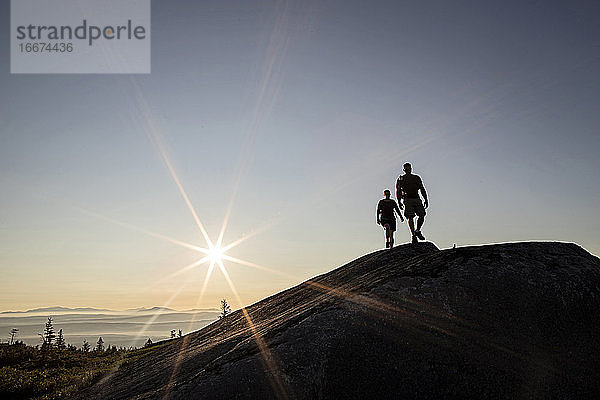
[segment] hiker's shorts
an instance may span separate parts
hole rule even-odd
[[[411,218],[416,215],[422,217],[426,215],[426,211],[420,198],[405,198],[404,201],[404,216],[407,218]]]
[[[383,219],[381,220],[381,224],[385,229],[385,225],[389,225],[392,232],[396,231],[396,222],[395,218],[393,219]]]

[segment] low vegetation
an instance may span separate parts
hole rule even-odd
[[[71,347],[67,349],[32,347],[19,342],[15,344],[0,344],[0,399],[56,399],[93,383],[112,370],[117,368],[131,351],[112,349],[103,352],[95,351],[87,352]]]
[[[41,346],[29,346],[20,341],[14,341],[18,329],[11,330],[11,338],[8,343],[0,344],[0,399],[56,399],[93,383],[109,372],[115,369],[136,350],[122,348],[118,349],[114,346],[105,348],[101,336],[91,352],[89,343],[85,341],[80,349],[65,342],[61,328],[56,336],[54,329],[52,318],[49,318],[44,327],[44,333],[40,334]]]

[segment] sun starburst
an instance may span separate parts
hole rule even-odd
[[[214,245],[216,246],[211,246],[209,250],[208,251],[207,255],[211,263],[220,263],[224,256],[224,248]]]

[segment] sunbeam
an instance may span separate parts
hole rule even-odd
[[[258,228],[245,235],[223,247],[224,252],[231,249],[231,248],[235,247],[249,239],[269,229],[279,223],[280,218],[281,220],[281,215],[278,215],[277,217],[264,224]]]
[[[197,304],[196,308],[197,308],[203,297],[206,289],[207,288],[210,277],[214,268],[214,261],[211,260],[205,279],[203,283]]]
[[[215,247],[216,248],[220,250],[222,242],[225,232],[231,213],[233,207],[234,197],[235,194],[233,194],[228,205],[219,235],[216,242]]]
[[[190,335],[186,335],[181,342],[180,346],[169,380],[168,384],[165,387],[165,393],[163,399],[169,398],[168,397],[171,387],[178,373],[179,369],[181,365],[183,355],[183,351],[187,346],[190,339]],[[212,272],[214,268],[215,263],[211,261],[199,295],[196,302],[194,309],[198,309],[200,306],[202,300],[210,278]],[[200,313],[197,311],[192,314],[192,317],[188,325],[188,331],[191,330],[198,314]]]
[[[160,155],[176,185],[188,208],[193,217],[196,224],[200,230],[206,242],[211,247],[212,243],[206,230],[195,210],[173,167],[171,162],[162,143],[160,131],[150,111],[150,108],[141,89],[133,77],[131,79],[137,95],[136,97],[138,106],[144,118],[144,121],[147,128],[146,131],[152,143],[155,147]]]
[[[165,240],[172,243],[189,249],[208,254],[209,250],[205,248],[198,246],[176,239],[148,230],[138,227],[129,223],[123,222],[103,215],[95,212],[90,211],[80,207],[74,206],[76,209],[85,214],[99,218],[117,225],[128,229],[134,231],[153,237]]]
[[[288,278],[299,279],[296,276],[271,268],[254,263],[237,258],[224,254],[220,257],[224,260],[230,261],[234,263],[250,267],[264,271],[270,272],[277,275],[283,276]]]
[[[269,373],[267,375],[271,384],[273,389],[279,398],[287,399],[288,397],[282,381],[280,377],[279,369],[274,358],[258,331],[245,307],[242,306],[243,302],[241,300],[240,296],[223,264],[222,260],[218,260],[218,265],[238,303],[241,307],[241,310],[250,328],[261,353],[262,358]]]
[[[209,254],[199,260],[184,267],[179,270],[176,271],[166,277],[161,279],[159,282],[170,279],[197,267],[209,261],[213,262],[212,261],[212,259]]]

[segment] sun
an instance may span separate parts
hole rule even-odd
[[[207,256],[211,263],[216,264],[220,263],[222,260],[225,254],[224,255],[225,249],[222,247],[218,246],[214,245],[216,246],[210,246],[210,247],[207,252]]]

